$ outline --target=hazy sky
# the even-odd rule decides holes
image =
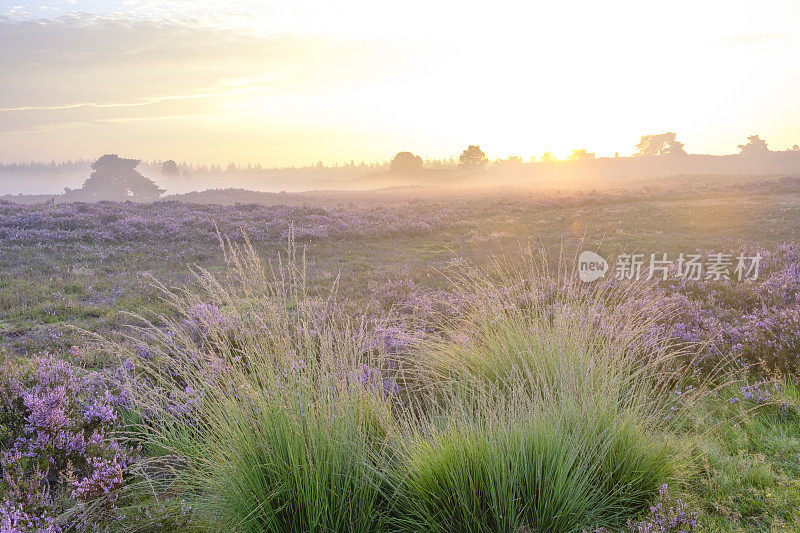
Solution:
[[[0,160],[90,158],[109,151],[149,159],[260,162],[267,165],[386,159],[403,149],[434,157],[456,155],[468,144],[479,143],[490,156],[520,155],[527,158],[549,149],[562,157],[575,147],[605,155],[631,153],[641,134],[675,131],[690,153],[732,153],[749,133],[759,133],[774,150],[800,143],[800,0],[673,0],[667,3],[620,0],[501,1],[487,2],[416,0],[389,3],[372,0],[309,1],[96,1],[68,0],[41,2],[0,0]]]

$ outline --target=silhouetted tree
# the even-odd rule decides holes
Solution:
[[[745,155],[752,154],[758,154],[767,153],[770,151],[765,141],[760,139],[759,135],[752,135],[748,137],[748,141],[746,144],[736,146],[740,149],[740,153]]]
[[[794,151],[800,151],[800,145],[796,144],[794,144],[791,150]]]
[[[459,158],[459,168],[466,170],[476,170],[484,168],[488,162],[485,153],[481,150],[479,145],[469,145],[461,154]]]
[[[161,172],[163,176],[168,177],[177,177],[179,174],[179,168],[177,164],[174,160],[166,160],[162,164]]]
[[[595,159],[595,153],[591,153],[584,149],[575,149],[572,153],[567,159],[573,161]]]
[[[129,159],[121,158],[115,154],[105,154],[91,165],[93,171],[80,189],[72,190],[65,190],[64,201],[84,201],[91,202],[107,200],[112,201],[125,201],[148,202],[157,200],[164,191],[158,187],[156,183],[140,174],[136,169],[140,161],[136,159]]]
[[[638,151],[637,156],[647,156],[658,155],[677,152],[671,152],[668,150],[676,150],[678,146],[671,143],[676,143],[676,133],[672,132],[667,132],[662,134],[648,135],[641,136],[641,140],[636,146]],[[678,143],[682,150],[683,143]]]
[[[400,152],[395,155],[390,164],[390,172],[412,172],[421,169],[423,165],[422,158],[407,151]]]

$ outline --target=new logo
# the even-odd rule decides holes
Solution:
[[[580,253],[578,260],[578,273],[581,280],[588,283],[604,277],[609,267],[607,261],[600,255],[592,251],[587,250]]]

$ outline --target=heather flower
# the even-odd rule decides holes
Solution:
[[[768,381],[761,381],[753,384],[742,386],[740,390],[741,394],[741,398],[750,402],[760,405],[764,404],[770,401],[771,397],[770,391],[768,389]]]
[[[685,503],[679,498],[674,498],[670,496],[667,485],[663,485],[659,492],[659,497],[655,505],[651,506],[647,517],[641,521],[629,521],[628,528],[631,533],[690,533],[698,528],[697,513],[687,511]]]
[[[40,514],[28,512],[19,504],[6,500],[0,500],[0,533],[60,533],[62,529],[51,515],[46,512]]]
[[[128,469],[132,463],[132,458],[117,449],[111,457],[98,456],[89,458],[92,473],[73,483],[71,494],[74,498],[84,501],[89,501],[102,496],[106,496],[123,486]],[[108,502],[114,503],[118,498],[114,493]]]
[[[19,423],[14,425],[8,445],[0,456],[0,469],[3,474],[0,486],[6,494],[0,514],[0,531],[59,531],[67,525],[55,519],[70,502],[64,498],[66,493],[83,501],[108,494],[126,481],[134,457],[106,435],[116,425],[125,394],[112,392],[111,387],[116,386],[110,375],[80,372],[66,362],[46,354],[34,358],[31,362],[31,372],[5,372],[0,380],[7,401],[19,408]],[[74,479],[72,491],[62,485],[69,479]]]

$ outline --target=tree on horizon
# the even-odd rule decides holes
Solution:
[[[488,160],[484,152],[481,150],[479,145],[469,145],[468,148],[463,151],[459,157],[459,168],[463,170],[477,170],[482,169],[487,165]]]
[[[752,135],[747,137],[748,141],[746,144],[736,146],[740,149],[740,154],[745,155],[762,154],[770,152],[766,142],[761,139],[759,135]]]
[[[575,149],[567,159],[567,160],[572,161],[578,161],[595,159],[596,155],[597,154],[589,152],[585,149]]]
[[[413,172],[422,168],[423,164],[421,157],[407,151],[396,153],[390,164],[390,172]]]
[[[659,134],[642,135],[640,141],[636,146],[637,150],[636,156],[680,155],[686,155],[684,148],[684,144],[676,140],[677,135],[673,131]]]
[[[108,201],[120,201],[151,202],[159,199],[164,190],[159,188],[155,182],[139,173],[136,169],[141,160],[122,158],[115,154],[104,154],[90,166],[93,171],[90,176],[83,184],[81,188],[73,190],[65,189],[64,201],[83,201],[87,202]]]
[[[180,172],[179,168],[177,164],[174,160],[166,160],[162,164],[161,172],[163,176],[168,177],[177,177]]]

